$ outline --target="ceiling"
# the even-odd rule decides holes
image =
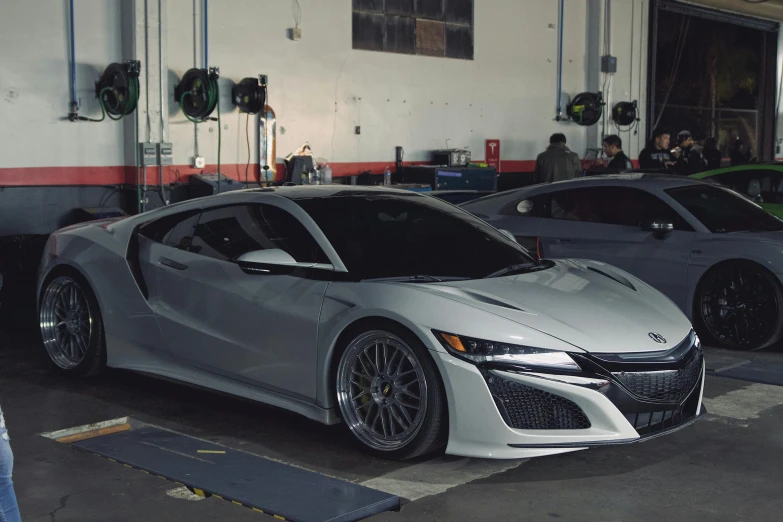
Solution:
[[[685,3],[704,6],[754,17],[783,21],[783,0],[686,0],[682,2]]]

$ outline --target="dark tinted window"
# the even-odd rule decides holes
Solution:
[[[163,243],[173,247],[180,248],[188,246],[192,237],[200,212],[199,210],[194,210],[164,217],[146,224],[140,228],[139,233],[143,236],[157,242]]]
[[[532,258],[519,246],[482,221],[442,201],[412,193],[411,195],[366,195],[336,196],[297,201],[316,221],[351,273],[362,279],[416,275],[479,278],[513,264],[534,262]]]
[[[759,198],[757,201],[768,203],[783,203],[783,186],[780,185],[783,180],[783,173],[777,170],[761,169],[747,169],[742,171],[730,172],[716,175],[708,179],[714,180],[727,187],[753,199]]]
[[[624,187],[590,187],[588,188],[573,189],[552,193],[548,211],[551,218],[635,227],[639,227],[642,222],[651,220],[672,222],[677,230],[693,230],[671,207],[654,195],[639,189]]]
[[[260,204],[247,204],[204,210],[196,227],[190,251],[225,261],[235,261],[244,254],[252,251],[268,249],[281,249],[287,252],[298,262],[329,262],[314,239],[299,221],[286,211],[275,206]]]
[[[765,211],[755,204],[743,197],[728,190],[716,186],[702,185],[694,185],[666,190],[669,195],[689,211],[697,219],[712,232],[718,233],[739,231],[758,230],[768,231],[773,230],[783,230],[783,222]]]

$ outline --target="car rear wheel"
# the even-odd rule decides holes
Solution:
[[[379,329],[369,328],[351,337],[340,357],[336,378],[336,393],[342,419],[363,448],[382,458],[401,460],[417,457],[434,451],[443,445],[446,426],[446,404],[442,385],[438,371],[422,343],[406,330],[384,325]]]
[[[737,261],[720,265],[707,273],[700,283],[695,302],[696,318],[706,340],[725,348],[748,350],[756,350],[764,348],[780,340],[783,329],[783,319],[781,312],[783,297],[780,284],[774,276],[762,267],[750,262]]]
[[[61,371],[85,376],[99,373],[105,366],[105,346],[102,319],[96,298],[85,280],[74,274],[61,274],[50,279],[46,284],[42,294],[39,314],[41,334],[44,346],[51,362]]]

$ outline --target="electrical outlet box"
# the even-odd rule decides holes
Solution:
[[[157,155],[158,165],[173,165],[173,147],[171,143],[157,143]]]
[[[601,69],[600,72],[605,73],[617,73],[617,57],[610,55],[605,55],[601,57],[601,61],[600,65]]]
[[[205,167],[205,160],[203,157],[197,156],[193,158],[193,162],[192,164],[193,168],[197,168],[202,169]]]
[[[157,156],[156,143],[139,143],[139,148],[140,166],[155,166],[157,163]]]
[[[296,41],[301,39],[302,37],[302,32],[301,28],[290,28],[289,31],[289,38],[292,40]]]

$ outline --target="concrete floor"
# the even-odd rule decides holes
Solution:
[[[354,449],[342,426],[325,427],[278,409],[117,370],[87,381],[72,380],[52,372],[35,336],[0,334],[0,403],[5,413],[15,454],[15,483],[23,519],[31,522],[72,521],[261,521],[274,519],[215,498],[195,500],[172,483],[119,465],[95,455],[41,437],[39,433],[125,416],[355,482],[361,482],[413,499],[398,513],[385,513],[372,521],[584,520],[616,521],[781,520],[783,497],[783,387],[751,383],[719,377],[708,377],[705,395],[709,415],[685,430],[640,444],[602,448],[527,461],[484,461],[447,457],[403,464],[372,459]],[[714,369],[748,357],[783,363],[783,353],[750,354],[709,351],[706,356],[720,362]]]

